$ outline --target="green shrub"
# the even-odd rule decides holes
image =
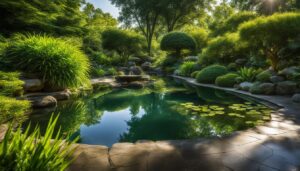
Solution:
[[[23,132],[21,128],[17,129],[17,131],[13,132],[11,127],[7,132],[4,139],[0,145],[0,170],[15,171],[29,171],[33,170],[40,171],[52,170],[61,171],[65,171],[72,161],[72,155],[75,149],[75,147],[71,144],[76,141],[77,141],[77,137],[73,142],[69,142],[63,141],[61,135],[60,130],[56,134],[55,128],[58,118],[52,119],[52,116],[47,127],[47,130],[44,136],[42,136],[38,127],[36,127],[33,133],[29,134],[30,126]]]
[[[195,50],[197,45],[194,39],[189,35],[185,33],[181,32],[173,32],[164,36],[161,42],[160,47],[161,45],[161,50],[166,51],[175,52],[177,57],[181,56],[181,51],[184,50]]]
[[[190,77],[188,76],[192,75],[190,74],[195,71],[195,67],[196,63],[194,62],[184,62],[179,68],[179,75],[184,76]]]
[[[200,71],[194,71],[191,75],[192,78],[196,78],[196,77]]]
[[[263,82],[270,82],[270,77],[272,77],[272,73],[268,70],[262,72],[256,76],[256,81]]]
[[[38,74],[40,78],[46,82],[50,86],[56,88],[77,87],[86,84],[87,80],[88,80],[89,62],[86,56],[76,47],[62,40],[46,36],[32,35],[24,38],[17,39],[10,44],[7,48],[5,54],[4,60],[8,62],[10,66],[14,68],[22,71],[28,73]]]
[[[117,70],[114,68],[109,68],[106,73],[107,75],[114,76],[118,74]]]
[[[255,81],[256,76],[262,71],[260,70],[258,70],[254,68],[249,68],[243,67],[245,68],[241,68],[238,72],[240,76],[240,81],[238,82],[248,81],[246,82],[251,82]]]
[[[215,83],[216,78],[220,76],[224,75],[228,72],[226,68],[226,67],[219,65],[211,65],[201,70],[198,74],[196,78],[198,82],[203,83]]]
[[[204,49],[200,55],[200,63],[206,65],[210,65],[216,63],[226,64],[226,65],[233,62],[237,59],[248,55],[248,45],[244,43],[239,41],[239,35],[235,33],[230,33],[232,34],[227,34],[223,36],[215,38],[210,41],[209,40],[208,46]]]
[[[216,85],[223,87],[233,87],[236,83],[236,78],[240,76],[239,75],[234,73],[228,73],[228,74],[221,76],[217,77],[216,81],[215,82]]]
[[[101,68],[93,68],[92,71],[92,76],[95,77],[101,77],[105,76],[106,72]]]
[[[19,79],[20,74],[16,72],[12,72],[8,73],[0,71],[0,95],[11,96],[19,96],[23,94],[23,86],[24,82],[20,80]]]
[[[0,124],[2,124],[10,120],[18,121],[22,121],[24,118],[24,114],[29,110],[30,106],[30,102],[25,100],[17,100],[13,98],[2,96],[0,96]]]

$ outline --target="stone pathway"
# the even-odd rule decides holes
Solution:
[[[290,97],[268,96],[258,96],[252,95],[250,96],[284,107],[277,112],[272,114],[272,120],[266,124],[249,130],[238,132],[230,136],[224,138],[169,141],[140,141],[136,143],[119,143],[115,144],[110,148],[103,146],[79,145],[75,155],[77,158],[72,164],[68,170],[71,171],[228,171],[282,171],[295,171],[300,170],[300,126],[299,122],[300,110],[300,105],[291,102]],[[216,87],[212,85],[204,85],[196,83],[194,79],[176,77],[197,86]],[[249,94],[232,89],[216,88],[221,89],[235,93],[241,93],[245,95]]]

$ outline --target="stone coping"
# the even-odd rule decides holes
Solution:
[[[295,171],[300,170],[300,127],[299,123],[300,105],[291,102],[291,97],[275,96],[259,96],[233,89],[217,87],[213,85],[199,84],[194,79],[174,76],[172,77],[183,80],[196,86],[203,86],[240,94],[244,95],[271,103],[281,107],[276,113],[272,113],[272,120],[264,125],[242,131],[238,131],[231,135],[223,138],[181,140],[159,141],[139,141],[135,143],[116,143],[110,148],[98,145],[89,145],[79,144],[75,154],[77,158],[68,169],[68,171],[95,171],[99,170],[104,171],[201,171],[217,171],[221,170],[254,171],[260,170],[271,171],[276,171],[280,170],[289,171]]]

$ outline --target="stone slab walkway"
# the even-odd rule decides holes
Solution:
[[[215,88],[250,96],[282,107],[278,112],[272,113],[272,120],[264,125],[251,129],[245,131],[237,132],[230,136],[224,138],[169,141],[140,141],[136,143],[119,143],[115,144],[110,148],[103,146],[79,145],[75,155],[78,158],[73,162],[68,171],[228,171],[290,171],[296,171],[300,170],[300,126],[299,122],[300,110],[300,105],[292,102],[290,97],[268,96],[258,96],[249,94],[233,89],[226,89],[210,85],[204,85],[196,83],[194,79],[176,77],[196,86],[202,86]]]

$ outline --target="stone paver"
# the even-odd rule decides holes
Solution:
[[[292,102],[290,97],[272,96],[258,96],[232,89],[225,88],[226,92],[239,93],[256,98],[274,106],[281,106],[283,108],[272,114],[272,119],[270,122],[252,129],[237,132],[230,136],[222,138],[167,141],[142,141],[135,143],[119,143],[115,144],[111,147],[80,145],[76,152],[77,158],[71,166],[68,171],[77,171],[81,170],[102,171],[228,171],[296,171],[300,170],[300,106]],[[213,85],[204,85],[196,83],[194,79],[177,77],[195,85],[215,88],[224,90],[224,88],[217,87]]]

